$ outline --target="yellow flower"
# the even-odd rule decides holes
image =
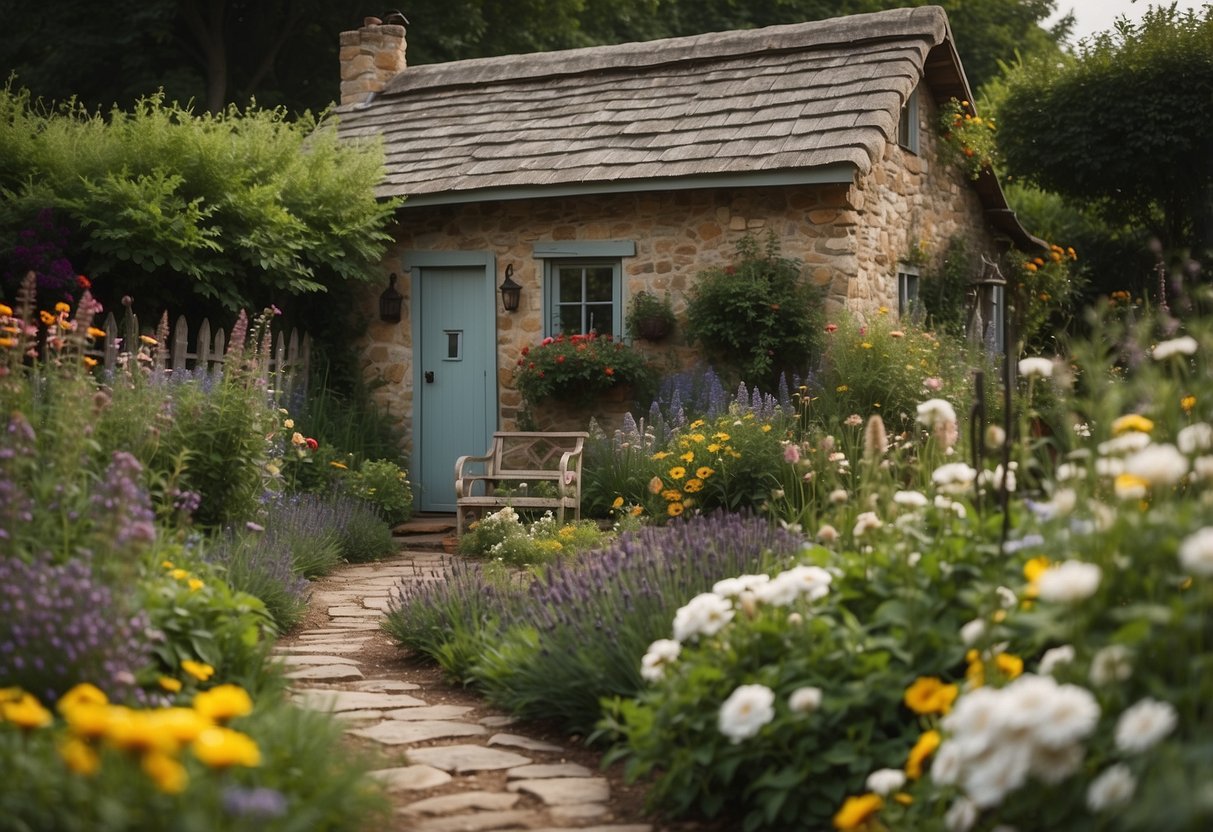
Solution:
[[[260,766],[261,758],[260,751],[253,739],[245,734],[230,729],[219,727],[205,729],[194,741],[192,747],[194,754],[202,763],[213,768],[226,768],[237,765],[251,767]]]
[[[329,463],[331,467],[344,470],[348,470],[348,466],[346,464],[339,461],[332,461]]]
[[[697,478],[704,479],[710,478],[715,472],[710,466],[702,466],[696,469],[695,475]]]
[[[984,664],[977,650],[971,648],[966,655],[966,659],[968,663],[965,674],[967,684],[971,688],[978,688],[984,686],[985,682],[984,669]]]
[[[716,453],[720,450],[722,446],[718,443],[712,443],[707,446],[707,450],[711,453]]]
[[[252,710],[253,705],[251,697],[243,688],[233,684],[224,684],[197,694],[194,699],[194,708],[199,714],[218,722],[223,722],[234,717],[246,715]]]
[[[74,707],[81,705],[103,705],[108,704],[107,695],[97,687],[89,683],[79,683],[66,692],[59,700],[56,707],[61,714],[65,714]]]
[[[150,346],[154,346],[158,343],[155,338],[145,335],[140,335],[139,340],[144,344]]]
[[[765,424],[760,428],[764,433],[768,433],[772,430],[772,426],[769,424]]]
[[[693,451],[688,451],[687,453],[680,455],[679,459],[688,464],[693,462],[695,457]]]
[[[713,434],[713,438],[718,440],[721,442],[728,442],[731,438],[730,434],[723,432],[718,432]]]
[[[171,570],[169,574],[173,579],[180,581],[186,580],[189,576],[189,574],[185,569],[176,568]]]
[[[58,748],[60,755],[69,770],[82,776],[91,776],[98,770],[100,763],[99,756],[93,747],[78,737],[68,737],[60,742]]]
[[[1023,668],[1023,659],[1012,654],[1001,653],[996,656],[994,661],[997,668],[1009,679],[1013,679],[1022,674]]]
[[[1181,406],[1185,413],[1191,413],[1196,404],[1197,400],[1195,396],[1191,395],[1187,395],[1181,399]]]
[[[923,772],[923,764],[927,757],[934,753],[941,743],[941,736],[938,731],[930,730],[922,734],[909,753],[905,768],[906,776],[911,779],[919,779]]]
[[[868,793],[863,795],[847,797],[843,805],[833,818],[833,826],[839,830],[853,830],[858,828],[862,825],[874,814],[884,807],[883,800],[878,794]]]
[[[166,753],[174,751],[178,745],[172,736],[164,732],[152,712],[143,712],[120,706],[108,707],[108,721],[105,727],[104,736],[116,748],[134,753],[145,754],[159,751]]]
[[[683,504],[678,502],[671,502],[667,507],[667,514],[672,517],[676,517],[682,514],[684,510]]]
[[[141,766],[144,772],[152,781],[160,791],[166,794],[180,794],[185,788],[188,783],[188,775],[184,766],[175,758],[167,754],[159,752],[153,752],[144,756],[141,762]]]
[[[28,730],[48,726],[53,720],[53,714],[40,704],[34,696],[23,691],[18,699],[0,702],[0,721],[7,721],[20,728]]]
[[[944,684],[938,677],[919,677],[906,691],[904,697],[905,704],[916,713],[921,715],[938,713],[943,714],[948,713],[959,692],[957,685],[953,684]]]
[[[1117,476],[1114,481],[1114,492],[1118,498],[1128,500],[1139,500],[1145,498],[1149,491],[1149,481],[1142,477],[1132,474],[1124,473]]]
[[[283,425],[284,429],[293,430],[295,426],[294,419],[289,419],[284,420]]]
[[[209,729],[213,724],[206,716],[191,708],[179,707],[169,707],[154,711],[154,721],[165,734],[169,736],[178,744],[185,744],[193,742],[203,731]]]
[[[618,509],[623,507],[625,501],[622,495],[616,497],[612,504],[612,509]]]
[[[649,482],[648,487],[648,491],[654,495],[659,494],[662,490],[664,485],[662,479],[658,476],[653,476]]]
[[[698,443],[702,443],[706,440],[706,436],[701,433],[695,433],[688,438],[693,442]]]
[[[179,680],[172,677],[164,676],[159,676],[158,683],[161,688],[169,692],[174,693],[179,692],[182,688],[182,682]]]
[[[98,362],[96,359],[89,356],[84,356],[82,360],[85,366],[91,369],[97,366]]]
[[[643,514],[644,510],[643,506],[638,505],[634,505],[629,512],[630,516],[637,517]]]
[[[689,429],[694,430],[704,426],[705,423],[703,419],[698,419],[689,424]]]
[[[197,578],[190,578],[187,583],[188,587],[191,592],[196,591],[204,587],[205,585],[203,581]]]
[[[57,319],[55,315],[45,310],[41,310],[39,314],[42,324],[46,326],[50,326],[54,324]]]
[[[70,729],[78,736],[88,739],[97,739],[107,734],[111,720],[111,713],[114,709],[107,704],[81,703],[65,708],[60,704],[60,708]]]
[[[682,493],[676,489],[667,489],[662,492],[661,496],[668,501],[674,502],[682,499]]]
[[[181,661],[181,669],[195,678],[200,681],[207,681],[215,672],[214,668],[208,664],[187,659]]]
[[[704,484],[702,479],[696,478],[692,478],[686,482],[684,488],[689,493],[694,493],[702,490]]]
[[[889,311],[889,307],[883,305],[879,307],[878,312],[879,315],[888,315],[890,310]]]
[[[165,560],[161,562],[161,567],[167,570],[171,570],[175,568],[175,564],[169,560]]]
[[[13,316],[13,310],[11,307],[4,304],[0,304],[0,316]]]
[[[1154,424],[1151,420],[1138,414],[1127,414],[1116,419],[1112,424],[1112,431],[1114,435],[1119,435],[1127,432],[1134,431],[1148,433],[1152,431]]]
[[[847,392],[849,388],[845,385],[840,385],[836,387],[836,392],[840,393]]]
[[[681,466],[675,466],[669,470],[668,474],[672,480],[680,480],[684,478],[686,474],[686,469]]]
[[[862,349],[868,350],[872,349],[873,345],[869,342],[862,342],[860,345]]]
[[[62,301],[55,304],[54,308],[56,312],[63,313],[69,313],[71,309],[70,305]]]

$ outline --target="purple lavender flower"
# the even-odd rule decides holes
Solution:
[[[94,534],[115,552],[137,549],[156,540],[154,516],[147,491],[141,486],[143,467],[133,455],[124,451],[115,451],[100,487],[90,498],[91,513],[94,521]]]
[[[222,803],[224,810],[228,815],[239,818],[253,818],[270,819],[285,816],[288,806],[288,801],[284,794],[278,790],[264,787],[247,788],[238,786],[230,786],[222,793]]]

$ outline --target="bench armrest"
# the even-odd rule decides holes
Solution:
[[[455,489],[457,496],[470,496],[472,483],[478,479],[484,479],[493,477],[489,469],[494,454],[490,453],[485,455],[462,455],[455,462]],[[482,473],[477,473],[468,469],[477,464],[483,465],[486,470]]]

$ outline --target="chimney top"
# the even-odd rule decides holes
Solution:
[[[379,17],[365,17],[361,29],[340,33],[340,106],[366,104],[387,85],[388,81],[406,68],[405,26],[394,23],[385,24]],[[405,20],[403,15],[395,13],[390,17]]]

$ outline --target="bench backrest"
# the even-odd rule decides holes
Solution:
[[[581,454],[588,432],[514,432],[500,431],[493,434],[491,470],[499,476],[536,471],[558,470],[562,455],[567,452]]]

